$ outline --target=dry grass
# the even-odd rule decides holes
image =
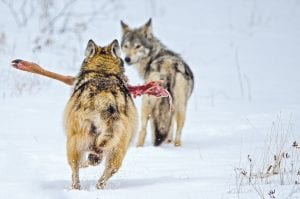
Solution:
[[[245,161],[243,163],[244,167],[238,167],[234,169],[236,185],[236,190],[239,199],[243,186],[250,186],[257,194],[261,198],[276,198],[276,189],[270,187],[274,187],[284,185],[300,185],[300,146],[299,141],[293,139],[292,129],[293,125],[291,117],[285,120],[280,113],[272,124],[270,132],[267,136],[263,145],[259,151],[258,150],[259,155],[255,154],[248,154]],[[267,192],[264,185],[270,185]]]

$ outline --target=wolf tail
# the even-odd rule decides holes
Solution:
[[[159,129],[157,124],[154,124],[154,126],[155,130],[154,128],[155,133],[154,146],[158,146],[161,145],[162,141],[163,143],[166,138],[168,133],[169,132],[163,131],[162,131]]]
[[[165,141],[170,130],[171,124],[171,120],[172,116],[170,111],[169,110],[169,103],[167,98],[162,98],[161,97],[160,102],[156,108],[156,113],[154,116],[153,124],[154,136],[154,146],[158,146],[163,142]]]

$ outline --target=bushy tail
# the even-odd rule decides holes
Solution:
[[[154,128],[155,133],[154,146],[158,146],[166,139],[168,132],[164,131],[161,131],[158,127],[157,123],[155,123],[154,126],[155,130]]]
[[[169,103],[167,98],[162,98],[159,100],[161,100],[156,107],[156,110],[153,118],[154,136],[154,146],[158,146],[163,142],[164,142],[167,137],[169,131],[170,131],[172,115],[169,109]]]

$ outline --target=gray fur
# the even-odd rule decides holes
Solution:
[[[172,124],[177,123],[177,127],[175,145],[178,146],[181,144],[181,132],[185,118],[185,113],[188,100],[192,93],[194,86],[194,76],[188,64],[182,59],[180,55],[170,50],[155,37],[152,32],[152,28],[151,19],[143,26],[135,29],[130,29],[128,25],[121,21],[123,32],[121,47],[126,57],[130,57],[128,65],[134,65],[137,69],[141,77],[147,82],[157,80],[162,80],[164,81],[163,85],[169,92],[172,95],[174,104],[174,111],[170,113],[169,108],[168,100],[164,98],[156,99],[146,96],[143,97],[142,112],[142,128],[137,146],[142,146],[144,143],[144,139],[146,132],[146,127],[148,119],[148,115],[151,115],[150,121],[152,122],[154,139],[154,145],[158,145],[162,143],[166,137],[172,140]]]

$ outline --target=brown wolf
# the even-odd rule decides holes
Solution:
[[[174,110],[170,115],[168,100],[167,98],[156,98],[149,96],[144,96],[142,102],[141,129],[138,141],[137,146],[143,146],[146,134],[147,123],[150,117],[151,125],[152,123],[153,139],[154,145],[160,145],[166,138],[170,143],[173,139],[172,130],[173,125],[177,124],[175,142],[175,146],[181,146],[181,132],[185,122],[187,102],[192,93],[194,85],[194,77],[190,68],[179,55],[169,50],[153,35],[152,31],[151,18],[146,24],[139,28],[131,29],[128,25],[121,21],[121,23],[123,34],[121,45],[122,49],[125,54],[125,61],[130,65],[134,65],[137,69],[140,75],[147,83],[149,81],[164,80],[164,86],[169,92],[173,98],[174,106]]]
[[[97,46],[91,39],[87,45],[85,58],[82,65],[81,70],[75,81],[72,95],[67,104],[65,111],[65,125],[67,137],[67,155],[69,164],[72,170],[72,188],[76,189],[80,189],[79,174],[79,168],[99,163],[104,155],[106,159],[105,169],[103,174],[98,181],[97,188],[103,188],[110,177],[117,172],[121,165],[129,145],[137,128],[137,112],[130,94],[126,86],[127,79],[124,74],[123,62],[119,56],[119,45],[116,39],[110,45],[103,47]],[[87,161],[85,154],[90,153]]]

